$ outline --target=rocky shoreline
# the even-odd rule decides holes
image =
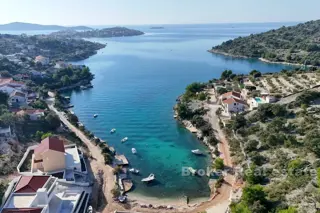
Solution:
[[[235,55],[231,54],[216,50],[212,49],[210,50],[206,50],[210,53],[214,54],[218,54],[230,57],[237,58],[250,59],[250,57],[239,55]],[[304,66],[303,64],[291,63],[287,62],[283,62],[273,61],[260,57],[261,58],[254,58],[252,59],[257,59],[263,62],[268,63],[277,64],[281,64],[295,66]],[[314,67],[311,65],[305,65],[308,67]]]

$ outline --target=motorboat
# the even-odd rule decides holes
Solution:
[[[142,179],[141,181],[144,182],[149,182],[154,180],[155,179],[155,175],[152,173],[147,177]]]
[[[98,117],[98,114],[94,114],[93,117],[96,118]]]
[[[138,174],[140,171],[139,170],[134,168],[130,168],[129,171],[134,174]]]
[[[116,129],[114,128],[110,130],[110,132],[111,134],[116,132]]]
[[[126,142],[128,139],[128,137],[126,137],[122,139],[121,142]]]
[[[203,151],[202,153],[199,149],[194,149],[196,150],[191,150],[192,153],[198,155],[203,155]]]
[[[134,148],[132,148],[132,153],[135,154],[137,153],[137,150]]]

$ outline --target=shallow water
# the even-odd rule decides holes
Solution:
[[[271,24],[238,24],[200,25],[175,25],[165,26],[165,29],[152,30],[147,27],[135,27],[146,32],[144,36],[101,39],[91,39],[98,42],[108,43],[107,47],[88,59],[77,63],[88,65],[95,76],[93,82],[94,88],[89,90],[71,93],[71,101],[75,106],[73,110],[88,129],[101,138],[116,148],[117,152],[126,155],[132,167],[141,170],[141,176],[132,176],[135,186],[135,192],[154,197],[180,197],[187,194],[190,198],[209,197],[208,179],[199,177],[181,177],[181,167],[205,168],[210,165],[210,157],[198,157],[191,154],[190,149],[200,149],[206,151],[205,147],[191,134],[178,124],[173,118],[172,108],[178,95],[182,94],[186,85],[195,81],[207,81],[213,78],[218,78],[223,70],[230,69],[237,73],[247,73],[254,69],[264,72],[273,72],[289,67],[284,65],[263,63],[257,60],[237,59],[208,53],[206,50],[217,44],[234,37],[247,35],[282,26],[283,23]],[[140,182],[143,177],[147,177],[150,173],[154,173],[157,181],[149,186]],[[117,133],[113,135],[109,134],[111,128],[117,128]],[[132,146],[137,149],[138,154],[134,156],[131,152]],[[128,141],[123,144],[119,141],[124,137],[129,137]],[[92,118],[95,113],[99,114],[97,119]]]

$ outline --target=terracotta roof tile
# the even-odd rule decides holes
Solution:
[[[241,98],[241,94],[237,92],[233,91],[229,92],[222,94],[222,97],[234,96],[235,97]]]
[[[34,153],[41,153],[48,150],[54,150],[60,152],[65,152],[64,145],[63,141],[62,141],[56,137],[48,137],[43,140],[42,139],[40,146],[39,144],[37,148],[35,148]]]
[[[246,105],[248,104],[244,101],[238,99],[232,98],[228,98],[230,99],[223,100],[223,103],[227,104],[238,103],[245,105]]]
[[[21,176],[21,177],[15,188],[15,193],[34,193],[40,188],[42,188],[49,178],[51,176]]]
[[[2,210],[2,213],[41,213],[41,212],[43,208],[6,208]]]

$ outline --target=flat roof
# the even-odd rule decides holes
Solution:
[[[34,200],[36,196],[36,194],[13,194],[13,195],[7,203],[5,207],[6,208],[22,208],[31,207],[31,205]]]
[[[81,163],[80,158],[77,147],[70,147],[72,148],[67,148],[65,149],[66,159],[66,168],[71,169],[75,168],[79,168],[81,172]]]

